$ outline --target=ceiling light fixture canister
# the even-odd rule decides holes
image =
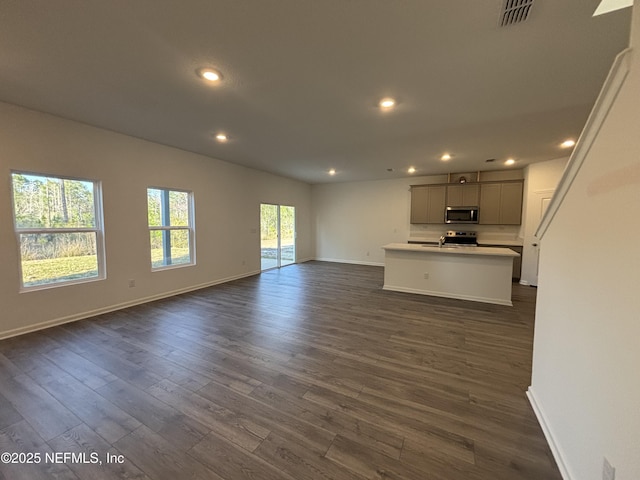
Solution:
[[[213,69],[209,68],[201,68],[197,70],[198,76],[210,82],[218,82],[222,79],[222,75],[217,71]]]
[[[389,109],[393,108],[396,104],[396,103],[395,99],[387,97],[380,100],[379,105],[380,109]]]

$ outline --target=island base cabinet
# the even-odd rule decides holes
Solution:
[[[513,258],[518,254],[507,249],[494,249],[511,252],[513,256],[501,255],[469,255],[443,251],[435,247],[417,247],[413,249],[399,247],[387,246],[385,252],[384,290],[388,290],[459,299],[511,306]],[[478,253],[490,249],[477,248]]]

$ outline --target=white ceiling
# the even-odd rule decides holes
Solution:
[[[520,166],[568,154],[557,146],[565,138],[578,136],[616,54],[628,45],[630,8],[592,18],[600,0],[536,0],[527,21],[507,27],[497,27],[503,0],[117,0],[99,1],[3,0],[0,4],[0,100],[212,157],[314,183],[407,177],[406,168],[413,165],[422,174],[502,168],[502,161],[512,155]],[[206,84],[194,73],[199,66],[215,66],[225,77],[217,88]],[[381,112],[375,104],[383,96],[397,97],[399,104],[393,111]],[[212,133],[224,130],[232,139],[226,144],[215,143]],[[455,156],[448,163],[438,160],[445,151]],[[331,167],[338,171],[333,178],[326,174]]]

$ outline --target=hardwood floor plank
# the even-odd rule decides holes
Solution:
[[[421,445],[427,445],[430,450],[438,452],[442,455],[447,455],[456,460],[472,462],[474,457],[474,440],[457,432],[444,428],[432,420],[440,420],[434,415],[419,417],[401,406],[393,407],[382,406],[364,401],[351,401],[351,399],[340,400],[324,392],[316,391],[306,393],[304,398],[331,408],[336,408],[349,415],[356,416],[356,418],[374,423],[401,436],[406,440],[411,440]]]
[[[147,389],[150,394],[163,401],[185,414],[197,420],[229,441],[249,451],[253,451],[268,434],[269,430],[252,421],[244,416],[208,400],[200,395],[194,394],[167,380],[165,380]]]
[[[107,384],[118,378],[116,376],[103,369],[79,355],[65,348],[56,348],[43,354],[43,356],[90,388],[95,389]]]
[[[124,455],[126,459],[132,461],[141,470],[154,480],[171,480],[180,479],[201,480],[228,480],[219,476],[215,471],[210,469],[193,457],[185,453],[177,442],[170,442],[143,425],[114,444],[114,447]]]
[[[98,469],[90,465],[54,464],[30,468],[0,464],[0,478],[117,478],[247,480],[360,480],[364,479],[477,480],[557,480],[561,478],[525,393],[530,380],[536,289],[513,284],[513,307],[383,291],[383,268],[322,262],[308,262],[17,337],[0,341],[0,448],[24,451],[112,452],[124,455],[127,463]]]
[[[151,351],[159,349],[150,348],[140,342],[129,342],[116,333],[89,323],[82,328],[83,338],[103,348],[113,354],[117,355],[122,359],[155,375],[159,378],[166,378],[184,387],[196,390],[207,384],[210,380],[204,376],[182,367]],[[165,355],[173,350],[161,349]]]
[[[318,479],[329,480],[362,480],[366,478],[352,472],[323,455],[313,454],[298,444],[272,432],[261,444],[255,452],[255,454],[281,471],[286,472],[297,480],[314,480]]]
[[[14,377],[23,373],[15,364],[1,353],[0,354],[0,380]]]
[[[222,437],[214,433],[211,433],[191,449],[190,454],[204,464],[208,466],[226,479],[249,479],[272,480],[298,480],[288,475],[282,470],[275,468],[265,461],[244,449],[229,443]]]
[[[10,379],[0,380],[0,390],[5,398],[10,401],[12,405],[45,441],[57,436],[82,422],[69,409],[59,402],[44,389],[28,376],[23,374]]]
[[[335,434],[296,417],[283,412],[279,409],[261,402],[254,397],[250,397],[237,393],[230,389],[212,382],[198,391],[198,395],[239,414],[253,422],[263,427],[269,432],[276,432],[293,441],[305,444],[309,449],[322,454],[327,450]]]
[[[366,479],[413,480],[445,480],[444,477],[439,477],[431,472],[424,472],[419,470],[414,466],[408,465],[369,449],[362,445],[338,435],[327,453],[326,458],[342,466],[350,471]]]
[[[170,441],[176,441],[188,448],[198,442],[209,432],[209,428],[194,419],[190,418],[146,392],[121,380],[117,380],[98,389],[97,392],[102,396],[123,410],[153,431],[160,434]]]
[[[405,438],[397,434],[395,430],[385,429],[378,425],[341,412],[306,400],[300,396],[293,395],[274,387],[262,385],[254,390],[251,395],[272,406],[322,428],[335,434],[339,433],[348,438],[352,439],[393,458],[399,458]]]
[[[97,345],[84,338],[82,330],[76,332],[74,328],[76,326],[64,325],[59,328],[67,332],[67,337],[66,344],[68,348],[118,378],[140,387],[144,388],[158,382],[160,378],[152,373],[137,365],[122,358],[121,352],[117,351],[114,352]]]
[[[0,429],[7,427],[23,419],[20,414],[2,394],[0,394]]]
[[[46,454],[53,454],[53,450],[49,446],[26,421],[22,420],[0,431],[0,452],[32,454],[30,458],[33,463],[16,462],[12,463],[0,462],[0,473],[4,478],[12,480],[45,480],[53,478],[63,480],[82,480],[73,473],[65,464],[49,462],[46,458]],[[40,460],[36,462],[34,454],[38,454]]]
[[[44,357],[34,356],[34,361],[38,363],[28,372],[29,376],[39,383],[44,389],[69,409],[80,419],[108,442],[112,443],[140,426],[140,422],[70,375],[60,369]]]
[[[151,480],[134,463],[135,459],[125,458],[122,453],[113,447],[86,425],[82,424],[47,442],[55,452],[70,452],[82,456],[83,461],[73,461],[68,463],[68,467],[82,480],[116,480],[121,479],[144,480]],[[122,463],[113,459],[122,455],[124,457]]]
[[[255,379],[239,373],[226,367],[222,367],[207,355],[203,357],[180,351],[180,352],[175,351],[168,355],[167,358],[177,364],[187,367],[196,372],[222,385],[226,386],[242,393],[249,393],[258,385],[262,383]]]

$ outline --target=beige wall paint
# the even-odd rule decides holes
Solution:
[[[52,116],[0,103],[0,216],[0,269],[0,336],[25,330],[47,322],[76,318],[99,311],[258,272],[260,268],[259,249],[259,206],[261,202],[293,205],[297,208],[298,260],[307,260],[313,257],[313,244],[311,236],[311,187],[306,184]],[[10,190],[10,170],[17,170],[101,180],[103,192],[107,271],[107,280],[19,294],[18,251],[14,234]],[[197,265],[152,273],[150,269],[146,207],[146,189],[150,185],[192,190],[195,196],[196,249]],[[136,288],[128,288],[128,278],[136,280]]]
[[[636,6],[633,12],[631,65],[629,73],[582,166],[542,240],[531,393],[566,470],[567,480],[600,480],[605,455],[616,470],[616,480],[635,480],[640,478],[639,434],[640,430],[640,302],[638,275],[640,271],[640,256],[635,238],[640,237],[640,223],[636,214],[640,209],[640,46],[640,9]],[[630,241],[617,241],[622,233]]]

